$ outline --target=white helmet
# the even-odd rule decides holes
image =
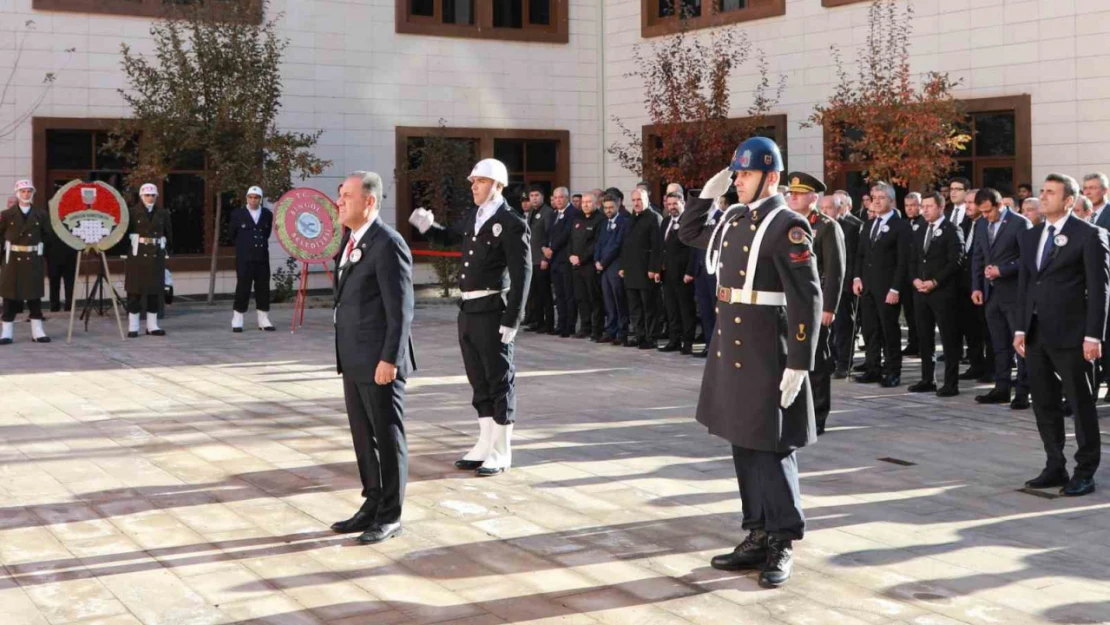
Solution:
[[[507,169],[504,163],[496,159],[483,159],[477,163],[468,178],[470,182],[476,177],[482,177],[491,179],[501,184],[503,187],[508,185],[508,176]]]
[[[258,186],[253,186],[248,189],[246,195],[248,196],[255,195],[261,198],[263,197],[262,189]]]
[[[18,192],[22,190],[28,189],[35,192],[35,188],[30,180],[23,179],[17,181],[14,186],[14,192]]]
[[[158,196],[158,190],[156,185],[149,183],[142,185],[139,192],[140,196],[147,195],[151,195]]]

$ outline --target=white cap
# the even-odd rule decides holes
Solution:
[[[248,189],[246,195],[248,196],[255,195],[261,198],[264,196],[262,189],[258,186],[253,186]]]
[[[139,192],[140,196],[145,195],[153,195],[158,196],[158,190],[156,185],[149,183],[142,185]]]
[[[22,190],[29,189],[32,191],[36,190],[30,180],[23,179],[17,181],[14,186],[14,192],[18,192]]]
[[[508,186],[508,175],[506,166],[500,161],[496,159],[483,159],[477,163],[468,178],[470,182],[476,177],[481,177],[488,178],[500,183],[504,186]]]

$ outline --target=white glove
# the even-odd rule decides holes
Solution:
[[[428,210],[422,207],[414,210],[409,217],[409,222],[418,229],[421,234],[425,233],[431,228],[434,223],[434,215]]]
[[[716,174],[706,182],[701,191],[699,197],[702,199],[715,199],[721,196],[725,195],[732,183],[733,172],[730,168],[726,168]]]
[[[785,369],[782,380],[780,384],[780,391],[782,391],[781,404],[782,408],[787,408],[792,405],[801,389],[803,381],[807,378],[809,372],[790,369]]]
[[[501,342],[504,344],[509,344],[513,342],[518,330],[505,326],[500,326],[499,331],[501,335]]]

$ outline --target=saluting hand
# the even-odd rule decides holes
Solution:
[[[377,366],[374,377],[374,380],[377,385],[385,385],[390,384],[396,379],[397,373],[397,368],[394,364],[384,361],[380,361]]]

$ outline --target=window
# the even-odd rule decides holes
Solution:
[[[864,2],[868,2],[871,0],[822,0],[822,7],[835,7]]]
[[[173,5],[189,5],[196,0],[33,0],[32,8],[36,10],[100,14],[107,14],[152,17],[162,17],[166,15],[167,10],[172,9]],[[261,5],[253,12],[257,14],[256,21],[261,21]]]
[[[408,218],[431,180],[409,171],[418,169],[420,165],[420,151],[426,138],[442,132],[448,140],[466,148],[471,157],[469,165],[483,158],[496,158],[505,163],[509,173],[509,185],[504,192],[504,197],[514,205],[522,192],[531,184],[539,184],[545,188],[547,197],[557,186],[568,186],[570,178],[570,157],[569,132],[557,130],[502,130],[471,128],[450,128],[445,130],[437,128],[398,127],[396,131],[397,197],[395,225],[399,231],[415,249],[427,248],[427,244],[421,235],[410,226]],[[456,207],[458,216],[473,205],[469,188],[448,190],[447,206]],[[456,216],[448,213],[447,220]]]
[[[33,118],[33,182],[40,191],[39,202],[45,205],[57,189],[75,178],[90,181],[101,180],[115,187],[130,206],[138,202],[137,190],[124,187],[129,165],[114,155],[105,153],[101,150],[117,120],[107,119],[37,118]],[[211,231],[215,208],[214,197],[206,192],[203,155],[198,154],[183,159],[160,184],[160,202],[170,211],[174,236],[174,247],[169,263],[170,270],[185,271],[206,270],[211,246]],[[225,229],[221,238],[221,253],[217,263],[222,270],[234,267],[234,250],[228,246]],[[108,253],[113,265],[119,263],[117,257],[128,253],[126,239]],[[225,227],[231,211],[239,199],[225,201],[223,215]],[[123,267],[112,267],[113,273]]]
[[[684,28],[691,29],[709,28],[733,23],[784,15],[786,11],[786,0],[641,0],[641,34],[644,38],[676,33]]]
[[[406,34],[561,43],[569,42],[567,15],[569,0],[396,0],[396,32]]]

